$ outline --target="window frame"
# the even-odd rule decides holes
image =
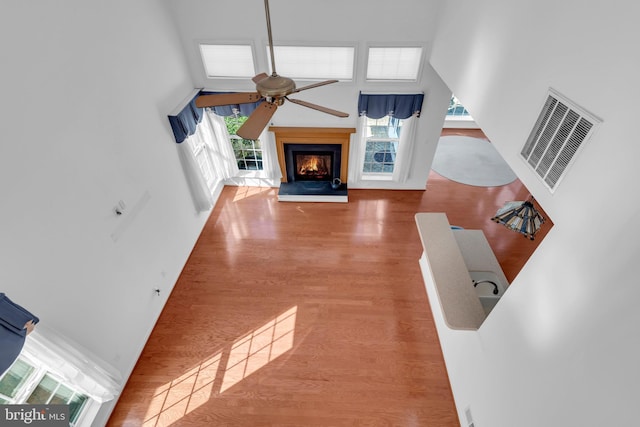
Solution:
[[[96,416],[101,404],[93,399],[92,397],[81,392],[72,384],[67,382],[49,366],[39,360],[36,355],[30,353],[27,349],[23,349],[20,355],[8,370],[1,375],[0,380],[4,378],[11,368],[20,360],[21,360],[34,368],[27,376],[26,379],[18,388],[16,395],[12,398],[5,395],[0,395],[0,398],[7,401],[7,404],[27,404],[27,401],[45,376],[48,375],[58,383],[56,390],[62,385],[73,391],[74,395],[77,394],[87,397],[78,414],[78,417],[74,423],[70,423],[70,427],[75,427],[90,426]],[[5,405],[5,403],[0,403],[0,406]]]
[[[252,172],[256,173],[264,171],[264,150],[262,146],[262,142],[259,138],[254,140],[245,139],[234,134],[232,136],[230,133],[230,138],[229,143],[231,144],[235,159],[238,166],[239,172]],[[261,156],[260,160],[254,159],[256,165],[256,169],[241,168],[238,163],[242,161],[246,164],[247,160],[244,158],[239,159],[236,154],[236,150],[233,146],[233,140],[240,141],[251,141],[253,146],[250,150],[246,150],[242,149],[242,151],[251,151],[255,153],[260,152]],[[260,148],[256,149],[255,147],[256,141],[260,144]],[[261,165],[257,168],[258,163]]]
[[[389,172],[377,172],[365,171],[365,167],[367,163],[372,163],[366,161],[368,143],[373,141],[385,143],[395,143],[396,151],[396,156],[398,151],[400,142],[400,133],[396,137],[384,137],[372,135],[364,137],[364,145],[363,150],[361,178],[363,180],[370,180],[389,181],[393,180],[393,177],[396,164],[396,160],[394,157],[393,166],[393,170]],[[388,115],[387,115],[377,119],[366,117],[367,121],[372,120],[378,121],[387,118],[388,122],[393,119],[398,120],[399,124],[397,128],[401,129],[403,125],[404,119],[396,119]],[[372,125],[367,124],[366,129],[370,129]],[[391,126],[387,125],[387,129]]]
[[[245,81],[250,79],[257,74],[258,63],[256,55],[256,50],[253,41],[247,40],[225,41],[222,42],[217,40],[195,40],[195,47],[196,53],[199,58],[202,68],[202,75],[208,80],[220,79],[227,80],[236,80]],[[243,46],[250,47],[253,70],[253,74],[249,76],[235,75],[209,75],[202,51],[202,45],[217,46]]]
[[[421,43],[373,43],[367,44],[366,51],[366,56],[364,64],[365,69],[363,75],[364,81],[368,83],[387,83],[391,82],[404,83],[420,83],[422,75],[424,71],[425,61],[428,52],[425,44]],[[421,49],[421,52],[415,79],[380,78],[368,78],[369,68],[369,64],[371,49],[392,49],[394,48],[400,49],[411,48],[417,48]]]
[[[32,362],[31,358],[20,355],[9,368],[9,369],[0,376],[0,381],[4,378],[15,365],[20,361],[27,363],[32,369],[26,377],[22,376],[22,383],[16,388],[17,392],[15,397],[11,397],[0,392],[0,398],[10,404],[18,404],[27,399],[30,394],[25,391],[36,387],[30,384],[32,381],[34,376],[38,375],[38,370],[37,363]],[[5,403],[0,403],[1,406]]]
[[[452,94],[450,100],[449,106],[447,111],[446,120],[474,120],[471,114],[466,108],[454,94]],[[459,114],[455,114],[455,112],[458,108],[462,108],[462,112]],[[453,106],[454,114],[449,113]]]
[[[229,128],[229,124],[226,119],[234,116],[226,116],[225,119],[225,123],[229,137],[228,143],[230,144],[231,149],[234,153],[234,158],[238,167],[238,171],[237,176],[243,178],[263,178],[264,170],[264,142],[259,138],[252,141],[259,141],[261,147],[260,150],[262,153],[262,157],[261,161],[262,167],[261,169],[242,169],[238,166],[238,162],[245,159],[238,159],[233,145],[233,140],[244,140],[244,138],[240,137],[234,133],[233,134]],[[248,116],[243,116],[237,115],[236,118],[241,117],[245,117],[245,122]]]
[[[279,43],[274,43],[274,54],[278,73],[296,81],[320,81],[330,79],[334,79],[343,82],[354,82],[356,78],[358,51],[358,47],[356,44],[346,43],[311,43],[307,42],[303,43],[291,42],[281,42]],[[278,54],[277,49],[281,47],[306,48],[347,48],[352,49],[353,55],[351,65],[351,78],[339,78],[331,76],[304,77],[298,76],[294,73],[283,70],[278,61]],[[264,48],[267,69],[271,72],[271,61],[269,43],[265,41]]]

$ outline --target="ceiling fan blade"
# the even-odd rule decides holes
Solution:
[[[197,107],[201,108],[234,104],[257,102],[261,99],[261,95],[255,91],[250,93],[240,93],[218,94],[202,95],[197,97],[195,102]]]
[[[275,112],[277,108],[277,105],[265,101],[260,104],[257,109],[253,111],[245,123],[240,127],[236,133],[239,136],[244,139],[248,139],[253,140],[258,139],[260,135]]]
[[[298,88],[293,92],[291,93],[296,93],[305,90],[329,84],[336,83],[339,81],[337,80],[329,80],[325,81],[312,84]]]
[[[296,104],[304,106],[313,109],[329,114],[339,117],[348,117],[349,114],[335,110],[324,107],[304,101],[296,99],[289,99],[287,96],[287,100]]]
[[[257,83],[265,78],[266,78],[269,76],[265,73],[260,73],[252,78],[252,81],[255,83]]]

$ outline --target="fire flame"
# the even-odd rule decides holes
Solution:
[[[325,159],[315,155],[311,155],[307,156],[303,156],[298,165],[298,174],[303,175],[327,175],[329,170],[327,163]]]

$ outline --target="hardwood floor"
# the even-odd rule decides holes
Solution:
[[[349,203],[278,203],[276,188],[225,187],[184,269],[107,425],[112,426],[423,426],[446,427],[459,425],[437,336],[418,263],[422,250],[413,217],[418,212],[446,212],[452,224],[484,231],[510,282],[551,227],[548,223],[533,242],[488,220],[506,200],[522,200],[529,194],[520,182],[493,188],[472,187],[452,182],[432,172],[426,191],[349,190]]]

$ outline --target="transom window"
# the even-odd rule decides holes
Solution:
[[[332,79],[351,82],[354,78],[355,46],[303,46],[281,45],[273,47],[278,74],[295,79],[317,80]],[[368,51],[366,75],[366,81],[417,81],[421,71],[423,59],[423,47],[370,47]],[[257,73],[251,44],[200,44],[199,49],[207,78],[231,78],[242,79],[252,77]],[[272,69],[271,56],[267,45],[266,52],[268,70],[260,70],[269,74]]]
[[[386,175],[393,174],[402,126],[403,120],[387,116],[378,119],[367,118],[366,133],[365,154],[363,172],[365,174],[375,174]]]
[[[91,400],[89,397],[79,392],[58,378],[54,373],[49,371],[35,360],[23,355],[18,358],[11,367],[0,379],[0,405],[15,404],[65,404],[69,406],[70,426],[75,427],[83,411]]]
[[[256,74],[255,69],[252,46],[250,45],[230,45],[200,44],[200,52],[207,78],[251,78]]]
[[[392,80],[417,81],[421,69],[422,59],[422,47],[370,47],[368,50],[368,57],[366,77],[367,80]]]
[[[353,80],[355,51],[355,47],[345,47],[337,46],[333,47],[321,46],[274,46],[274,53],[276,64],[278,74],[295,79],[335,79],[345,81]],[[269,68],[271,71],[271,58],[267,47],[267,56],[269,64]]]

